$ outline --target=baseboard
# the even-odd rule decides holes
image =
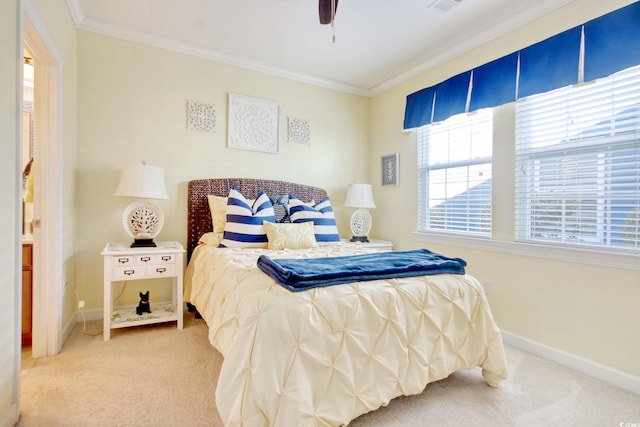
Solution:
[[[70,334],[77,321],[78,320],[73,318],[75,317],[71,317],[69,321],[64,325],[62,332],[62,342],[65,343]]]
[[[76,322],[90,321],[101,320],[103,319],[103,308],[95,308],[97,309],[92,309],[78,310],[76,314]]]
[[[504,343],[534,355],[585,374],[615,386],[635,393],[640,394],[640,378],[611,368],[566,352],[551,347],[506,331],[502,330],[503,339]]]
[[[6,413],[2,419],[0,419],[0,427],[14,427],[19,419],[17,404],[13,403],[8,409]]]

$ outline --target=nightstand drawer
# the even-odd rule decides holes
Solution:
[[[146,267],[138,265],[132,265],[128,266],[119,266],[113,268],[113,280],[128,280],[144,278],[145,276],[145,271]]]
[[[176,254],[143,254],[145,255],[117,256],[113,256],[113,263],[114,267],[129,266],[141,265],[162,264],[176,264]]]
[[[158,254],[156,255],[137,255],[135,258],[135,264],[155,264],[176,263],[176,254]]]
[[[122,256],[114,256],[113,259],[113,263],[114,267],[123,266],[127,265],[125,266],[133,265],[135,262],[135,257],[131,255],[131,256],[124,255]]]
[[[176,276],[176,264],[156,264],[152,265],[146,266],[146,278],[167,277],[171,277]]]

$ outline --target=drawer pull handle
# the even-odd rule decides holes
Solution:
[[[167,261],[171,260],[172,256],[168,255],[163,256],[161,257],[162,261]]]
[[[135,274],[135,270],[125,270],[124,273],[125,275],[129,276]]]
[[[147,262],[151,260],[151,257],[145,256],[146,257],[142,257],[140,258],[142,262]]]
[[[127,258],[118,258],[118,263],[125,264],[129,262],[129,259]]]
[[[156,268],[156,272],[161,273],[162,273],[166,272],[166,268],[162,267],[158,267],[160,268]]]

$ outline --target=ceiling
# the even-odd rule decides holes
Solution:
[[[319,23],[317,0],[66,0],[78,28],[164,48],[365,96],[375,95],[454,57],[472,49],[558,8],[574,0],[340,0],[333,28]],[[446,12],[434,7],[445,3],[456,4]]]

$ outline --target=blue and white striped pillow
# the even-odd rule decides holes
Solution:
[[[319,202],[313,206],[309,206],[295,197],[292,193],[289,197],[289,208],[290,218],[292,223],[298,223],[312,221],[314,224],[314,232],[316,240],[320,244],[340,241],[340,239],[334,214],[329,197],[325,197]]]
[[[252,206],[242,194],[234,185],[230,190],[227,202],[226,215],[226,222],[222,241],[220,243],[219,247],[242,248],[267,248],[268,242],[266,232],[262,224],[264,221],[275,222],[274,209],[268,197],[264,191],[260,191]]]
[[[287,195],[279,195],[275,196],[270,196],[269,198],[273,206],[275,214],[275,223],[290,223],[289,208],[288,203],[289,199]]]

